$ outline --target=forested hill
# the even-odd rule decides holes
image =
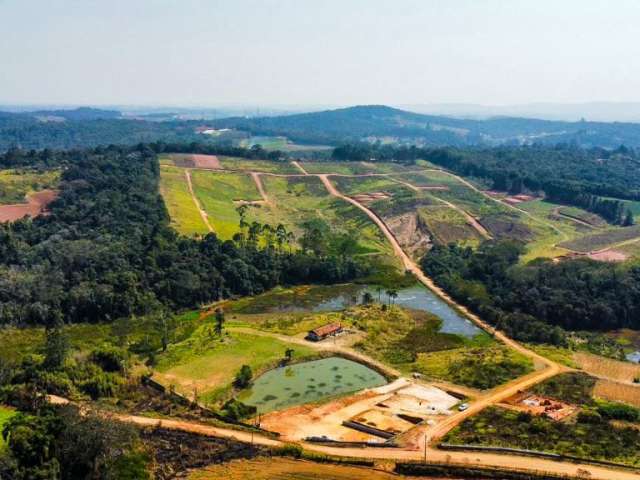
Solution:
[[[487,145],[537,143],[555,144],[560,143],[576,143],[583,146],[617,147],[621,145],[640,146],[640,124],[625,123],[575,122],[551,121],[534,119],[501,117],[484,120],[463,119],[414,113],[385,106],[371,105],[308,113],[274,117],[247,118],[241,117],[216,120],[213,124],[218,128],[234,128],[262,135],[283,135],[300,142],[337,144],[341,142],[359,140],[370,137],[393,137],[408,143],[421,143],[433,145]]]
[[[260,249],[258,238],[253,242],[223,242],[212,233],[201,239],[181,237],[170,226],[164,203],[158,191],[159,169],[156,154],[147,145],[133,148],[116,147],[64,152],[11,152],[0,156],[0,165],[25,165],[64,166],[59,198],[51,204],[49,215],[0,225],[0,325],[53,324],[59,322],[104,321],[144,314],[157,309],[191,308],[232,295],[249,295],[262,292],[279,284],[340,282],[351,280],[365,269],[349,258],[301,252],[288,253],[271,245]]]
[[[62,111],[45,111],[25,113],[0,112],[0,152],[16,147],[24,149],[61,149],[95,147],[101,145],[133,145],[141,142],[164,141],[203,141],[202,137],[195,133],[196,122],[180,122],[176,121],[160,122],[126,119],[120,118],[120,112],[89,109],[78,109]]]

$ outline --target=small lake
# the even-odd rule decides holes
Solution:
[[[360,302],[365,291],[369,292],[377,302],[378,296],[375,286],[368,286],[349,284],[336,286],[312,286],[306,292],[271,295],[268,293],[261,297],[252,300],[252,304],[244,313],[273,312],[301,312],[310,311],[315,312],[336,311],[341,310]],[[470,338],[482,332],[480,329],[428,289],[420,285],[398,290],[398,297],[394,300],[396,304],[416,310],[426,311],[440,317],[443,323],[440,332],[456,334]],[[388,302],[384,288],[380,297],[382,302]]]
[[[301,363],[268,371],[256,379],[251,389],[241,395],[239,399],[244,403],[257,407],[259,413],[265,413],[271,411],[323,400],[330,397],[352,393],[360,390],[384,385],[388,383],[384,376],[366,366],[356,362],[339,357],[332,357],[324,359]]]
[[[626,355],[627,360],[635,363],[639,363],[640,365],[640,351],[636,351]]]

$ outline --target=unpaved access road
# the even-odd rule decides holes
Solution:
[[[191,170],[185,167],[185,175],[187,182],[188,188],[194,203],[199,212],[200,216],[210,232],[214,232],[213,228],[209,222],[208,215],[201,205],[195,194],[192,183],[191,174]]]
[[[426,449],[428,461],[445,463],[452,465],[470,466],[475,465],[502,468],[508,471],[513,470],[545,472],[561,475],[577,476],[581,474],[581,478],[604,480],[640,480],[640,474],[630,471],[612,469],[598,466],[586,465],[513,455],[452,451],[444,451],[431,448]],[[271,447],[282,447],[285,443],[263,435],[211,426],[189,421],[162,419],[131,415],[116,414],[111,417],[123,422],[145,427],[159,427],[214,437],[234,439],[241,442]],[[339,448],[307,443],[302,443],[303,447],[307,450],[342,457],[347,457],[401,461],[416,461],[424,458],[424,450],[407,450],[369,447],[365,448]],[[590,473],[587,477],[584,472]]]
[[[428,432],[430,442],[437,440],[453,428],[469,417],[494,404],[501,402],[519,390],[523,390],[554,376],[567,369],[558,364],[526,348],[489,325],[465,307],[456,303],[452,298],[423,273],[419,266],[406,254],[391,231],[378,215],[357,201],[340,193],[331,182],[327,175],[318,175],[330,194],[352,204],[364,212],[380,229],[385,235],[391,244],[395,253],[401,260],[406,270],[410,271],[419,281],[444,300],[461,311],[470,319],[480,327],[511,348],[532,359],[535,363],[543,368],[528,375],[517,379],[500,388],[494,390],[489,394],[474,401],[467,410],[455,414],[449,417]]]
[[[473,216],[458,206],[448,201],[435,196],[436,195],[429,195],[429,197],[445,205],[461,214],[470,225],[485,239],[491,239],[492,237],[485,227],[480,224]],[[424,190],[408,182],[403,181],[392,178],[390,179],[409,188],[417,192],[425,191]]]

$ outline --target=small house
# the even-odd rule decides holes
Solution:
[[[317,328],[308,332],[307,339],[313,341],[318,341],[328,338],[326,337],[334,336],[343,332],[343,326],[339,323],[332,323]]]

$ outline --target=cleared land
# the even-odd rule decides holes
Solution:
[[[640,364],[634,364],[629,362],[619,361],[599,356],[584,352],[579,352],[574,354],[574,358],[579,367],[589,374],[621,382],[632,383],[636,378],[640,378]],[[640,384],[637,393],[640,397]]]
[[[202,218],[189,190],[188,182],[185,173],[185,169],[168,166],[162,166],[160,172],[161,177],[160,186],[160,190],[170,215],[172,226],[179,232],[185,235],[190,236],[196,234],[204,234],[208,233],[208,229]]]
[[[167,386],[173,385],[177,391],[192,398],[197,395],[199,399],[207,403],[213,403],[224,398],[229,391],[235,375],[243,365],[249,365],[256,376],[261,372],[273,367],[282,359],[287,348],[293,348],[295,358],[312,357],[314,350],[298,345],[294,345],[269,337],[238,332],[227,332],[221,337],[214,334],[213,323],[201,325],[185,340],[176,344],[172,344],[166,352],[158,356],[154,378]]]
[[[40,172],[28,170],[23,170],[9,169],[7,170],[0,170],[0,205],[15,204],[23,203],[28,195],[44,190],[52,190],[58,187],[60,176],[60,171],[54,170]]]
[[[569,241],[563,242],[558,246],[574,251],[582,253],[588,253],[614,246],[620,243],[634,240],[640,238],[640,224],[634,226],[621,228],[605,232],[588,235]]]
[[[193,170],[191,173],[193,186],[195,194],[203,208],[206,212],[216,234],[221,239],[231,239],[239,230],[240,217],[236,209],[242,203],[254,204],[252,208],[260,208],[260,205],[253,202],[259,202],[261,198],[255,184],[250,176],[242,173],[222,172],[212,172]]]
[[[265,160],[253,160],[240,157],[218,156],[222,169],[263,172],[278,174],[299,174],[300,172],[287,161],[278,162]]]
[[[365,478],[371,480],[413,479],[414,477],[401,476],[368,468],[326,463],[315,463],[303,460],[269,457],[271,458],[258,458],[250,460],[236,460],[223,464],[211,466],[192,473],[187,479],[192,480],[217,480],[223,478],[229,480],[244,480],[249,479],[258,480],[353,480]]]
[[[33,217],[46,213],[46,206],[50,203],[57,197],[57,192],[50,190],[43,190],[35,193],[28,194],[27,203],[0,206],[0,222],[14,221],[22,218],[26,216]]]
[[[640,408],[640,385],[630,385],[603,379],[601,379],[596,382],[593,393],[595,397],[610,401],[626,403]]]

